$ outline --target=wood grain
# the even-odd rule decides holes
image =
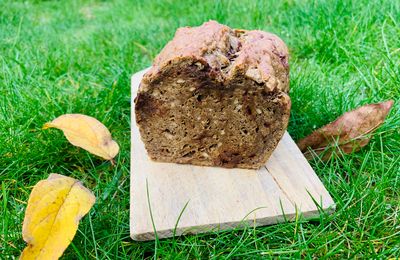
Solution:
[[[156,233],[158,238],[164,238],[176,235],[188,234],[250,226],[270,225],[284,221],[291,221],[300,215],[305,218],[317,217],[321,209],[328,213],[334,212],[335,203],[321,182],[290,136],[287,132],[265,166],[258,170],[231,169],[153,162],[148,158],[137,127],[135,121],[134,108],[132,104],[131,155],[131,197],[130,224],[131,238],[139,241],[155,239]],[[133,74],[132,81],[132,101],[136,95],[139,83],[146,70]]]

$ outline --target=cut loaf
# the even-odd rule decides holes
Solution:
[[[186,27],[178,29],[173,40],[168,43],[156,58],[152,67],[143,77],[135,102],[136,122],[149,156],[155,161],[181,163],[208,166],[235,167],[256,169],[264,165],[282,137],[287,127],[290,112],[288,50],[283,41],[274,34],[261,31],[234,30],[214,21],[209,21],[198,27]]]

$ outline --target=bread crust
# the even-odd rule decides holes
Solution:
[[[173,40],[168,43],[156,58],[152,67],[143,77],[135,102],[136,121],[148,154],[153,160],[166,162],[187,163],[198,165],[247,168],[256,169],[264,165],[283,135],[288,123],[290,111],[288,49],[282,40],[274,34],[260,31],[233,30],[214,21],[209,21],[198,27],[186,27],[178,29]]]

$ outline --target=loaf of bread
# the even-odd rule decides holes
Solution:
[[[282,137],[288,125],[291,103],[288,95],[289,81],[288,49],[282,40],[273,34],[261,31],[234,30],[214,21],[209,21],[198,27],[186,27],[178,29],[173,40],[168,43],[156,58],[152,67],[144,76],[135,99],[135,113],[142,140],[151,159],[158,161],[210,166],[232,167],[256,169],[264,165]]]

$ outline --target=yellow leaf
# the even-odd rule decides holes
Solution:
[[[72,178],[57,174],[51,174],[47,180],[39,181],[34,187],[30,195],[23,224],[23,238],[28,244],[22,253],[20,259],[57,259],[61,256],[72,240],[77,230],[80,218],[86,215],[95,202],[95,196],[77,180]]]
[[[56,128],[62,130],[69,142],[74,145],[82,148],[90,152],[107,160],[111,160],[119,153],[119,145],[113,140],[109,131],[103,124],[96,119],[92,117],[80,114],[65,114],[55,119],[51,122],[46,123],[43,127],[43,129],[52,128]]]

